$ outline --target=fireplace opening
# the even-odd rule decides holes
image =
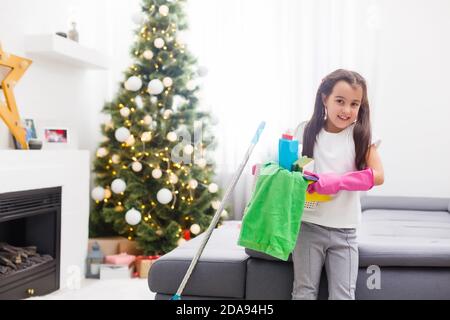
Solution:
[[[61,187],[54,188],[24,191],[11,193],[0,194],[0,299],[23,299],[31,296],[47,294],[59,289],[60,259],[61,198]]]

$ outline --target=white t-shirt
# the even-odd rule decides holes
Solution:
[[[319,132],[314,148],[314,173],[332,173],[342,174],[353,171],[357,171],[355,164],[355,145],[353,137],[354,124],[338,133],[331,133],[323,129]],[[360,192],[354,191],[339,191],[330,202],[321,202],[314,211],[305,210],[303,214],[302,221],[308,222],[332,228],[358,228],[361,217],[361,211]],[[307,122],[302,122],[297,127],[294,134],[301,146],[303,143],[303,133]],[[377,138],[372,138],[372,144],[378,147],[381,141]],[[300,157],[301,155],[301,147],[300,148]]]

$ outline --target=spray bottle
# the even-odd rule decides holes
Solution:
[[[294,137],[290,131],[289,131],[282,135],[282,137],[279,141],[279,165],[283,168],[292,171],[292,167],[294,163],[298,160],[298,152],[299,144],[298,140],[295,140]]]

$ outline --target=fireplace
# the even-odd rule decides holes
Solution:
[[[44,295],[59,289],[60,281],[60,244],[61,222],[61,187],[16,192],[0,194],[0,299],[21,299],[37,295]]]

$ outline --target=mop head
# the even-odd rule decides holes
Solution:
[[[181,296],[176,294],[173,296],[172,297],[170,300],[175,300],[173,301],[177,300],[181,300]]]

